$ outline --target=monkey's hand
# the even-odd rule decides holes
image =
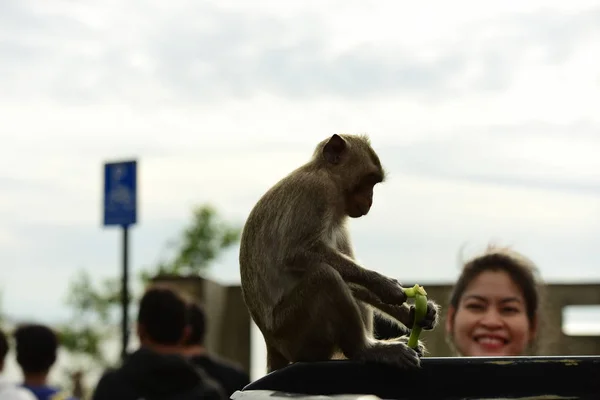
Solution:
[[[432,300],[428,300],[427,305],[427,311],[424,317],[419,324],[423,330],[430,330],[434,329],[437,325],[439,318],[439,312],[440,306]],[[414,305],[410,305],[410,320],[414,322],[415,307]]]
[[[387,304],[392,305],[398,306],[404,304],[407,300],[407,296],[404,291],[403,287],[399,281],[393,278],[387,277],[380,274],[377,282],[371,290],[373,292],[377,295],[382,302]]]
[[[427,350],[422,341],[419,340],[416,348],[412,349],[417,354],[419,358],[422,358]],[[394,340],[399,341],[407,345],[409,336],[402,336]]]

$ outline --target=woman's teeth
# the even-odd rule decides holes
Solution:
[[[506,343],[506,341],[500,338],[492,337],[478,337],[480,338],[476,338],[476,341],[481,344],[488,345],[502,345]]]

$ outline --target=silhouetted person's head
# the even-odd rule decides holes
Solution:
[[[2,372],[4,368],[4,365],[5,359],[9,350],[9,346],[7,338],[5,334],[1,329],[0,332],[0,372]]]
[[[190,347],[204,346],[206,323],[206,319],[204,311],[202,307],[196,303],[191,302],[188,306],[190,332],[185,344]]]
[[[22,370],[25,377],[26,382],[30,379],[35,378],[41,381],[35,383],[42,384],[45,380],[50,369],[56,361],[59,342],[57,336],[53,330],[46,326],[37,324],[28,324],[19,326],[14,333],[16,344],[16,359]]]
[[[140,302],[137,321],[139,338],[142,345],[157,351],[171,351],[182,345],[188,335],[187,303],[185,299],[172,289],[161,286],[154,286],[147,289]]]

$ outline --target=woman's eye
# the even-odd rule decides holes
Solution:
[[[483,305],[479,304],[467,304],[466,307],[467,309],[472,310],[483,310],[485,307]]]

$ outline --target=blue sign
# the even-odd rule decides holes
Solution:
[[[104,166],[104,226],[117,225],[126,227],[137,223],[137,161],[130,161],[107,163]]]

